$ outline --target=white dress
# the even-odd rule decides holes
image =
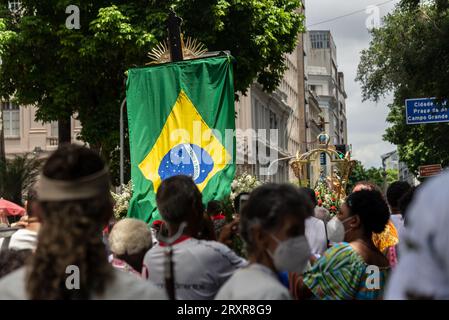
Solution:
[[[275,273],[265,266],[258,264],[251,264],[249,267],[238,270],[222,287],[215,298],[215,300],[292,300],[288,290],[280,281]]]

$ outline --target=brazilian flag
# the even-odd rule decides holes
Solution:
[[[133,186],[133,195],[129,205],[128,216],[137,218],[150,223],[156,219],[160,219],[156,206],[155,197],[158,188],[163,180],[176,175],[188,175],[192,178],[202,193],[204,202],[222,199],[230,193],[230,186],[235,174],[235,139],[233,134],[235,127],[235,117],[232,57],[227,56],[190,60],[147,67],[130,69],[128,73],[127,90],[127,107],[130,139],[131,171]]]

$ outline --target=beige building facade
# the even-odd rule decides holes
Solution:
[[[39,122],[35,120],[37,108],[34,106],[18,106],[9,101],[3,101],[1,104],[3,116],[3,128],[5,151],[6,157],[10,158],[16,155],[21,155],[33,153],[41,156],[45,156],[56,149],[58,145],[58,127],[57,122],[45,123]],[[81,131],[81,125],[79,121],[72,118],[71,126],[72,130],[72,142],[80,141],[77,138]]]
[[[306,108],[308,97],[306,90],[307,79],[305,75],[306,51],[305,44],[306,34],[299,34],[297,45],[292,53],[285,55],[286,70],[278,88],[271,94],[263,92],[258,84],[254,83],[248,91],[246,96],[241,96],[236,105],[236,129],[277,129],[279,133],[278,152],[276,164],[275,163],[272,178],[261,175],[259,164],[251,165],[247,163],[238,165],[238,172],[245,171],[252,173],[262,180],[280,182],[298,182],[290,166],[291,160],[297,153],[303,153],[309,150],[310,138],[307,131],[309,121]],[[237,149],[241,152],[248,152],[246,145],[247,141],[241,135],[237,134]],[[305,167],[305,172],[308,177],[308,171]],[[268,117],[271,121],[263,121]],[[304,6],[299,11],[304,12]],[[268,101],[265,105],[262,101]]]

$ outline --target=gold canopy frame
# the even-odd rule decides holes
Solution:
[[[305,177],[305,167],[316,161],[318,156],[323,153],[329,156],[330,160],[333,165],[333,172],[326,178],[326,182],[330,185],[330,189],[337,195],[337,199],[342,199],[346,197],[346,187],[350,176],[355,165],[356,161],[352,160],[350,152],[345,153],[344,158],[340,158],[340,154],[336,151],[334,146],[329,146],[329,137],[323,133],[318,136],[318,141],[322,142],[317,146],[319,147],[302,154],[298,152],[295,159],[291,163],[290,165],[296,177],[300,186],[301,186],[301,182]],[[310,178],[309,176],[308,183],[309,188],[311,185]]]

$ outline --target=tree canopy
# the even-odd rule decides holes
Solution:
[[[440,99],[447,99],[449,90],[449,44],[447,40],[449,35],[449,2],[436,0],[423,2],[412,0],[403,0],[392,13],[386,16],[381,27],[372,31],[372,40],[368,49],[362,51],[358,72],[357,80],[361,82],[364,100],[369,99],[377,101],[388,93],[392,93],[394,97],[387,120],[391,125],[386,131],[384,139],[398,146],[399,155],[402,161],[406,163],[411,171],[416,174],[420,165],[440,163],[444,166],[449,165],[449,127],[448,123],[417,125],[407,125],[405,115],[405,98],[415,98],[436,97]]]
[[[92,0],[75,1],[70,0],[22,0],[20,13],[10,13],[7,0],[0,0],[0,53],[2,61],[0,69],[0,95],[6,99],[13,96],[16,102],[22,105],[34,105],[38,106],[37,119],[48,122],[76,114],[82,124],[81,138],[99,151],[108,159],[112,157],[111,153],[117,148],[119,137],[119,106],[125,94],[124,82],[126,70],[134,66],[141,66],[150,61],[147,54],[156,44],[166,38],[166,21],[170,8],[174,8],[183,21],[182,29],[185,35],[194,37],[206,45],[209,51],[230,50],[237,62],[235,68],[235,89],[244,93],[255,78],[268,91],[274,90],[279,84],[285,69],[284,54],[292,51],[296,45],[298,33],[303,31],[303,16],[296,10],[301,4],[299,0]],[[80,14],[80,29],[67,29],[66,20],[69,16],[65,9],[70,5],[78,5]]]
[[[384,185],[384,172],[382,168],[377,168],[373,167],[366,169],[360,161],[356,161],[356,163],[353,169],[347,185],[347,193],[349,194],[357,182],[364,181],[368,181],[376,184],[379,188],[383,189]],[[388,169],[386,171],[386,181],[388,185],[393,182],[398,180],[399,176],[398,170]]]

